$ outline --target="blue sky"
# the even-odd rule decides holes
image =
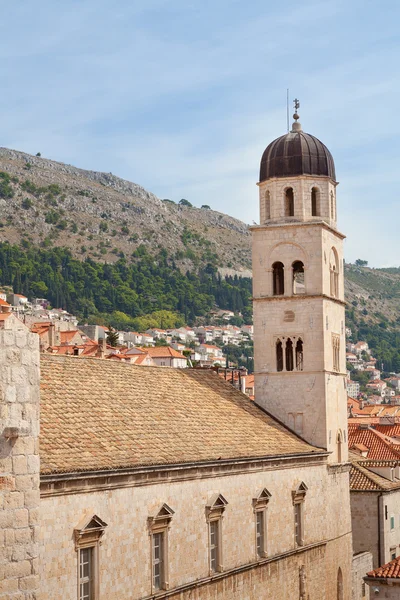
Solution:
[[[110,172],[140,184],[162,198],[187,199],[199,207],[203,203],[250,223],[258,220],[257,180],[260,157],[268,142],[286,132],[286,88],[290,87],[290,98],[299,97],[302,128],[320,138],[332,152],[340,185],[338,189],[339,228],[347,235],[345,257],[348,262],[362,257],[375,266],[400,266],[400,244],[397,229],[400,118],[399,114],[400,4],[397,0],[310,0],[281,2],[230,0],[69,0],[65,2],[20,0],[2,8],[3,26],[0,41],[0,145],[21,150],[90,169]]]

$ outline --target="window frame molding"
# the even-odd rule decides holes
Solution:
[[[77,553],[77,599],[81,598],[80,593],[81,575],[80,577],[81,550],[92,548],[92,574],[91,578],[92,582],[91,596],[91,600],[100,600],[100,582],[99,549],[107,524],[94,513],[89,517],[86,515],[74,529],[74,537],[75,549]]]
[[[296,548],[305,546],[304,523],[304,507],[305,499],[308,488],[303,481],[292,491],[292,499],[294,510],[294,543]],[[296,532],[296,514],[297,506],[299,511],[299,523],[300,531],[298,536]]]
[[[222,494],[214,494],[210,499],[206,506],[206,517],[208,533],[208,559],[209,575],[211,576],[216,573],[222,572],[224,570],[223,561],[222,529],[223,514],[228,503]],[[211,523],[218,523],[217,532],[218,539],[217,542],[217,565],[215,571],[211,567]]]
[[[268,554],[267,547],[267,535],[268,531],[267,522],[267,510],[269,502],[272,496],[270,492],[265,488],[261,489],[252,500],[253,511],[254,515],[255,527],[255,554],[256,560],[262,560],[263,558],[267,558]],[[262,544],[262,548],[259,554],[258,552],[257,537],[257,514],[262,513],[263,517],[263,521]]]
[[[150,543],[150,558],[151,580],[151,595],[160,591],[169,589],[169,570],[168,549],[169,543],[168,536],[172,518],[175,513],[176,512],[165,503],[163,503],[156,515],[148,517],[148,528]],[[154,535],[159,533],[163,534],[162,541],[162,565],[160,587],[155,588],[154,581],[154,560],[153,555],[154,539]]]

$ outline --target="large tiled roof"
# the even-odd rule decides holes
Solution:
[[[368,449],[367,458],[375,460],[400,460],[400,443],[397,448],[390,440],[385,440],[385,435],[369,427],[366,428],[359,424],[348,423],[348,440],[349,448],[352,449],[362,445]]]
[[[143,465],[181,463],[225,459],[315,453],[323,451],[309,445],[276,421],[235,388],[210,371],[146,367],[90,358],[41,355],[41,427],[40,448],[42,473],[68,472],[125,468]]]
[[[350,475],[350,489],[353,491],[363,491],[382,490],[381,486],[376,482],[372,476],[371,472],[366,469],[362,468],[359,464],[352,464]]]
[[[367,573],[367,576],[371,578],[400,578],[400,555],[390,562],[374,570]]]

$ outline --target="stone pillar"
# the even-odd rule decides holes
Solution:
[[[39,337],[31,333],[13,314],[0,323],[0,404],[0,600],[39,600],[38,591],[39,583],[38,564],[39,494],[39,450],[38,446],[39,424]]]

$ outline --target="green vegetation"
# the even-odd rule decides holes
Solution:
[[[12,198],[14,195],[14,191],[12,186],[11,185],[11,177],[8,173],[4,172],[0,172],[0,198],[5,198],[3,199]]]
[[[13,285],[15,293],[22,293],[29,297],[34,296],[39,281],[49,290],[46,295],[53,306],[62,307],[92,322],[110,323],[114,327],[119,327],[122,319],[126,328],[143,330],[152,327],[173,327],[184,322],[192,323],[195,318],[206,314],[214,307],[236,311],[241,311],[246,322],[251,322],[251,280],[247,278],[229,277],[222,278],[212,263],[183,275],[165,249],[160,250],[156,256],[150,255],[144,245],[138,246],[130,261],[122,254],[115,264],[98,263],[91,259],[81,260],[74,258],[69,250],[64,248],[50,248],[51,238],[44,238],[41,248],[30,247],[26,249],[0,242],[0,285]],[[81,245],[81,253],[86,254],[87,248]]]
[[[192,202],[191,204],[188,200],[184,199],[181,199],[179,202],[180,205],[183,206],[189,207],[193,207]]]

